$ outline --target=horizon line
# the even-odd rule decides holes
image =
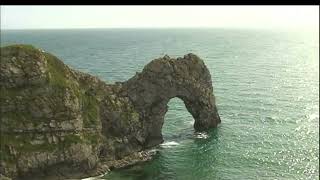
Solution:
[[[289,27],[244,27],[215,27],[211,26],[193,27],[186,26],[184,27],[84,27],[64,28],[54,28],[56,27],[48,28],[4,28],[6,29],[0,28],[0,31],[15,30],[77,30],[96,29],[243,29],[268,30],[312,30],[319,31],[319,27],[317,28],[298,28],[292,29]]]

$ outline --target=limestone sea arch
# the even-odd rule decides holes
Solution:
[[[215,103],[215,98],[213,94],[213,90],[211,76],[209,71],[202,60],[197,56],[193,54],[188,54],[181,58],[174,59],[166,55],[162,58],[155,59],[145,66],[142,72],[137,74],[133,77],[124,83],[124,87],[130,99],[140,114],[147,127],[147,137],[146,142],[147,146],[152,146],[160,143],[163,141],[161,131],[164,119],[164,116],[168,109],[167,105],[170,99],[177,97],[183,100],[184,104],[195,120],[194,125],[195,130],[200,131],[206,130],[210,128],[215,127],[220,123],[220,118]]]
[[[210,72],[200,58],[192,53],[176,59],[166,56],[153,60],[141,71],[127,81],[113,84],[107,84],[96,77],[70,68],[52,54],[45,52],[30,45],[12,45],[1,48],[0,81],[1,90],[0,94],[1,110],[1,152],[0,174],[15,179],[39,178],[44,179],[48,177],[78,178],[98,175],[108,170],[148,159],[149,155],[143,152],[147,149],[163,142],[161,131],[168,103],[171,98],[177,97],[183,100],[187,109],[195,119],[194,128],[198,131],[203,131],[217,126],[220,122],[214,96]]]

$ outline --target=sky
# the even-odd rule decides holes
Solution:
[[[199,28],[203,27],[208,28],[253,28],[272,29],[276,28],[293,29],[319,29],[319,6],[1,6],[1,29],[57,29],[80,28],[177,28],[190,27]]]

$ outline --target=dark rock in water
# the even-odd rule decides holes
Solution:
[[[182,58],[173,59],[168,56],[154,60],[145,66],[142,72],[137,74],[126,82],[119,82],[115,84],[107,84],[96,77],[71,69],[56,57],[50,54],[28,45],[13,45],[1,48],[0,82],[1,118],[1,147],[0,178],[9,177],[15,179],[35,179],[80,178],[102,174],[110,169],[123,167],[138,162],[150,160],[150,154],[146,150],[163,142],[161,131],[169,99],[176,97],[182,99],[195,120],[194,128],[200,132],[216,126],[220,121],[215,102],[210,74],[203,61],[195,55],[191,54],[186,55]]]

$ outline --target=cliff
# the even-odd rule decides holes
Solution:
[[[144,67],[143,71],[137,74],[128,81],[114,84],[107,84],[96,77],[71,69],[56,57],[51,54],[28,45],[14,45],[1,48],[0,82],[1,118],[1,143],[0,154],[1,158],[0,175],[15,179],[33,179],[68,178],[72,177],[81,178],[101,174],[113,168],[118,168],[141,161],[150,160],[150,155],[146,150],[163,142],[161,131],[168,103],[171,98],[177,97],[183,100],[188,110],[195,119],[194,128],[201,131],[216,127],[220,120],[215,103],[210,73],[201,59],[192,53],[180,58],[174,59],[167,56],[152,61]]]

